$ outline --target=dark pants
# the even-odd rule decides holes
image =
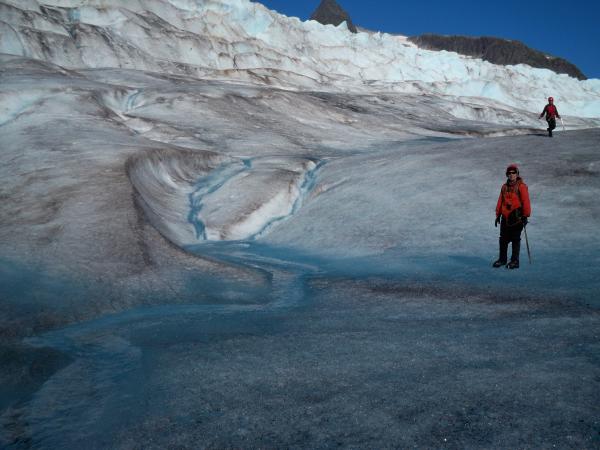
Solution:
[[[504,217],[502,217],[501,224],[499,242],[499,250],[500,254],[499,258],[502,262],[507,261],[508,244],[512,242],[512,250],[511,261],[519,262],[520,247],[521,233],[523,229],[523,224],[520,222],[512,226],[508,226]]]
[[[552,136],[552,129],[553,131],[556,127],[556,119],[553,117],[547,119],[548,126],[547,130],[548,130],[550,136]]]

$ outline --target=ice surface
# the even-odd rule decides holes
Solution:
[[[216,170],[207,177],[203,177],[196,182],[195,189],[190,195],[192,206],[190,219],[196,226],[198,237],[207,240],[232,240],[251,239],[264,232],[267,228],[291,215],[294,211],[294,205],[301,202],[302,187],[316,166],[313,161],[284,158],[261,158],[248,161],[242,164],[238,163],[229,164]],[[190,245],[196,242],[189,241],[184,244]]]
[[[599,292],[600,239],[599,121],[597,117],[598,80],[583,82],[522,66],[504,68],[446,53],[424,52],[396,36],[346,31],[285,18],[247,1],[183,1],[60,0],[39,3],[2,2],[2,16],[2,45],[15,53],[0,56],[0,447],[14,448],[369,447],[593,447],[597,440]],[[524,244],[519,271],[490,268],[498,252],[494,208],[507,163],[517,162],[530,189],[534,211],[528,230],[533,263],[529,265]],[[538,116],[547,92],[556,97],[568,128],[549,139]]]
[[[152,218],[153,225],[172,241],[179,245],[185,245],[196,241],[193,225],[188,219],[191,206],[188,198],[193,192],[193,187],[197,179],[206,174],[217,169],[218,164],[224,164],[223,159],[217,155],[207,152],[175,151],[167,151],[153,152],[131,159],[128,163],[128,173],[132,183],[136,190],[140,203],[148,216]]]
[[[0,52],[6,54],[26,56],[26,52],[20,40],[17,32],[8,24],[0,21]]]

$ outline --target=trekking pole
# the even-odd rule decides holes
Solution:
[[[562,117],[560,118],[563,130],[564,131],[566,131],[564,123]]]
[[[528,239],[526,228],[526,225],[523,229],[525,235],[526,245],[529,260],[530,266],[532,263],[530,249]]]

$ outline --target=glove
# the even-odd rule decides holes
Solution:
[[[521,220],[524,228],[528,223],[528,218],[524,216],[521,219]]]
[[[502,217],[499,215],[498,215],[495,220],[495,227],[497,227],[500,222],[500,218]]]

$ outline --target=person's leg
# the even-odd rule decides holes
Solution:
[[[507,227],[503,217],[501,223],[499,242],[499,258],[493,263],[493,267],[498,267],[503,266],[507,264],[507,260],[508,246],[510,239],[507,235]]]
[[[549,137],[552,137],[552,132],[556,127],[556,122],[555,118],[550,118],[548,121],[549,128],[548,126]]]
[[[520,243],[520,239],[517,239],[512,241],[512,253],[510,262],[508,264],[508,268],[512,269],[519,268]]]
[[[512,227],[510,231],[510,239],[512,243],[512,250],[511,259],[507,267],[511,269],[519,268],[520,247],[521,237],[521,232],[523,228],[522,224],[519,224]]]

